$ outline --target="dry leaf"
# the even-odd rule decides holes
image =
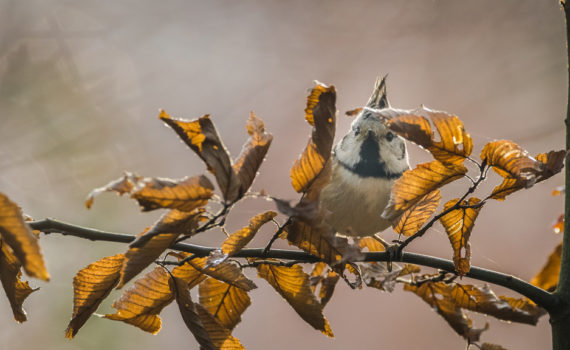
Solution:
[[[90,208],[96,196],[104,192],[114,191],[121,195],[127,193],[134,199],[137,200],[143,211],[148,211],[161,208],[176,209],[183,211],[191,211],[199,207],[205,206],[213,194],[213,186],[209,179],[203,175],[185,178],[177,180],[162,178],[145,178],[126,172],[124,176],[92,191],[88,196],[85,205]]]
[[[385,251],[385,248],[379,241],[372,237],[362,237],[364,238],[360,238],[359,243],[360,248],[362,249],[366,247],[370,252],[380,252]]]
[[[447,166],[436,160],[429,163],[420,164],[414,169],[405,171],[401,178],[396,181],[393,187],[390,200],[382,215],[384,218],[393,219],[397,217],[417,203],[426,195],[444,185],[462,177],[466,174],[467,168],[461,164]]]
[[[439,219],[445,229],[453,249],[454,253],[453,259],[456,271],[461,276],[465,275],[470,269],[470,249],[469,238],[480,209],[480,207],[476,208],[459,208],[451,211]],[[463,201],[460,205],[467,206],[471,206],[480,203],[479,199],[473,197],[467,201]],[[455,206],[460,199],[454,199],[447,202],[444,206],[444,212]]]
[[[507,349],[497,344],[487,343],[482,343],[480,347],[481,350],[507,350]]]
[[[322,313],[322,306],[317,300],[311,290],[309,277],[298,264],[291,267],[286,267],[263,264],[257,266],[259,277],[265,279],[294,309],[306,322],[329,337],[333,337],[332,331],[328,322]]]
[[[507,140],[500,140],[486,144],[481,153],[481,159],[487,164],[493,167],[496,172],[503,177],[509,177],[518,179],[524,181],[530,187],[535,181],[536,175],[541,169],[540,163],[534,159],[523,149],[514,142]]]
[[[95,262],[80,270],[75,276],[73,281],[74,293],[74,306],[72,319],[69,324],[66,331],[66,337],[70,339],[74,337],[80,329],[117,284],[119,280],[121,268],[124,260],[124,254],[119,254],[109,257],[105,257],[100,260]]]
[[[365,284],[370,287],[376,288],[382,291],[386,291],[391,293],[395,289],[396,283],[396,278],[400,277],[401,268],[395,268],[390,271],[388,269],[386,263],[372,262],[359,265],[362,273],[362,279]]]
[[[357,116],[363,109],[362,107],[358,107],[360,108],[356,108],[346,111],[345,114],[346,116],[351,117]]]
[[[184,212],[176,210],[170,210],[161,217],[149,230],[145,232],[132,242],[126,253],[120,280],[118,286],[120,288],[157,259],[164,251],[172,245],[181,234],[191,234],[197,227],[197,219],[202,211],[190,212]]]
[[[555,290],[558,283],[560,269],[562,249],[562,241],[550,255],[546,263],[541,270],[530,282],[532,284],[547,291],[551,292]]]
[[[564,214],[560,214],[558,218],[555,223],[552,227],[554,232],[558,234],[564,231]]]
[[[336,102],[336,92],[334,86],[329,87],[319,83],[318,82],[311,92],[307,100],[307,106],[305,110],[307,121],[313,126],[312,135],[305,149],[298,160],[296,160],[291,169],[291,179],[293,187],[297,192],[307,192],[309,187],[322,171],[331,155],[331,151],[334,140],[336,113],[335,100]]]
[[[191,299],[190,290],[187,283],[183,280],[173,276],[170,280],[171,289],[176,291],[176,300],[182,317],[186,325],[193,335],[200,346],[200,349],[209,350],[215,350],[217,349],[213,343],[208,333],[204,327],[197,312],[196,308]]]
[[[14,254],[22,265],[24,270],[28,276],[38,278],[45,281],[49,281],[49,275],[46,269],[40,249],[37,238],[26,223],[21,212],[20,208],[5,195],[0,192],[0,234],[3,244],[7,244],[13,251]]]
[[[410,236],[416,233],[432,215],[436,210],[441,199],[441,195],[439,189],[437,189],[422,197],[420,200],[405,211],[394,221],[393,226],[396,232],[405,236]]]
[[[240,193],[245,194],[255,179],[258,170],[264,160],[273,138],[271,134],[266,133],[263,121],[256,116],[252,111],[246,125],[247,132],[250,136],[244,145],[240,155],[233,166],[235,172],[240,180],[241,186]]]
[[[4,242],[0,241],[1,246],[0,255],[0,280],[7,297],[11,306],[14,318],[18,322],[23,322],[27,320],[26,312],[23,309],[23,303],[30,294],[39,289],[32,289],[26,281],[21,281],[21,264],[14,254],[13,250]]]
[[[182,279],[188,282],[190,288],[200,283],[209,276],[226,283],[241,289],[247,291],[257,288],[254,282],[247,278],[236,264],[232,262],[224,262],[215,266],[206,267],[207,263],[207,258],[195,258],[186,262],[184,265],[174,268],[172,272],[174,276]],[[185,254],[181,256],[189,256]]]
[[[232,336],[230,330],[222,326],[204,307],[199,304],[194,304],[197,311],[204,329],[208,332],[209,336],[213,343],[216,349],[225,350],[243,350],[245,349],[241,344],[238,339]]]
[[[340,275],[334,271],[330,269],[324,270],[328,266],[322,262],[317,262],[314,266],[310,276],[311,290],[315,293],[319,285],[320,287],[320,291],[316,294],[323,308],[331,299],[335,289],[336,285],[340,278]]]
[[[234,171],[229,153],[223,144],[212,121],[210,119],[208,114],[196,120],[191,121],[171,118],[166,112],[162,111],[158,117],[174,130],[179,136],[206,164],[209,171],[213,173],[224,198],[227,202],[232,203],[242,196],[240,179]]]
[[[133,287],[124,291],[121,297],[113,303],[112,307],[117,310],[115,314],[106,314],[105,318],[124,322],[130,324],[150,333],[155,334],[159,332],[161,328],[161,320],[158,315],[164,308],[174,300],[174,292],[171,290],[169,281],[170,277],[169,273],[162,267],[157,267],[136,281]]]
[[[218,322],[226,328],[232,330],[241,320],[241,316],[251,303],[249,296],[244,290],[215,279],[209,278],[199,285],[200,304],[212,315],[216,318]]]

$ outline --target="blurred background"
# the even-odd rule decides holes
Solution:
[[[566,101],[566,54],[563,14],[556,0],[479,1],[427,0],[387,1],[142,1],[0,0],[0,189],[35,219],[48,217],[105,230],[137,234],[159,217],[160,212],[140,213],[136,203],[109,193],[99,197],[89,212],[82,203],[88,192],[129,170],[145,176],[180,177],[206,172],[203,163],[157,118],[159,107],[176,117],[193,119],[209,112],[232,156],[237,156],[246,137],[245,120],[253,109],[276,137],[253,188],[286,199],[298,199],[289,182],[289,168],[304,147],[311,128],[304,121],[305,98],[314,79],[337,86],[339,117],[337,137],[344,134],[351,120],[343,112],[366,103],[377,75],[389,73],[388,94],[392,106],[409,109],[423,104],[459,115],[474,139],[476,152],[488,141],[505,137],[521,144],[533,154],[564,147],[564,120]],[[336,336],[331,340],[305,324],[276,292],[249,270],[259,287],[251,293],[253,302],[233,334],[249,349],[465,349],[465,342],[421,299],[399,288],[392,295],[373,289],[351,290],[342,282],[324,311]],[[163,330],[155,337],[123,323],[92,317],[72,342],[63,338],[72,310],[72,279],[77,270],[99,258],[125,251],[125,245],[90,241],[54,234],[40,238],[52,282],[30,281],[41,288],[24,303],[30,320],[19,326],[13,319],[7,299],[0,295],[0,340],[5,349],[140,349],[197,348],[196,342],[184,325],[174,304],[163,311]],[[550,226],[562,210],[563,200],[550,194],[564,179],[561,175],[510,197],[503,203],[490,201],[480,214],[471,238],[472,264],[509,273],[528,280],[538,272],[561,237],[554,234]],[[548,317],[543,317],[537,327],[506,323],[474,314],[475,326],[491,325],[481,340],[498,343],[509,349],[545,349],[551,346]],[[438,225],[408,250],[450,258],[453,253],[443,229]],[[259,199],[246,201],[229,216],[229,231],[247,224],[248,218],[273,205]],[[191,239],[196,244],[217,245],[224,237],[221,232],[214,231]],[[269,224],[249,246],[264,247],[274,229]],[[460,181],[445,190],[446,199],[455,198],[468,184]],[[423,152],[411,146],[412,164],[430,159]],[[121,294],[115,291],[99,309],[99,313],[111,312],[110,302]],[[479,195],[484,196],[498,179],[493,177]],[[517,295],[495,286],[497,294]]]

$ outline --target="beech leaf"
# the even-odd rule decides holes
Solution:
[[[181,266],[179,266],[173,269],[172,274],[188,282],[190,288],[200,283],[209,276],[230,285],[241,289],[247,291],[257,288],[254,282],[247,278],[236,264],[232,262],[224,262],[215,266],[207,266],[207,257],[202,258],[195,258],[188,261]],[[182,256],[189,256],[185,254],[182,254]]]
[[[432,215],[436,210],[441,199],[441,195],[439,189],[432,191],[424,196],[417,202],[405,211],[394,221],[393,226],[396,232],[405,236],[410,236],[416,233]]]
[[[89,318],[97,309],[100,304],[109,294],[114,287],[118,284],[121,270],[124,259],[124,254],[118,254],[113,256],[103,258],[95,262],[80,270],[75,276],[73,281],[74,293],[74,303],[72,319],[69,324],[66,330],[66,337],[72,339]]]
[[[340,278],[339,274],[329,268],[330,269],[325,270],[328,265],[322,262],[317,262],[314,266],[310,276],[311,290],[315,293],[320,285],[319,292],[316,294],[323,308],[330,300],[334,292],[336,285]]]
[[[37,278],[45,281],[49,281],[49,275],[46,269],[40,249],[37,238],[26,223],[21,212],[20,208],[5,195],[0,192],[0,236],[4,244],[9,246],[18,260],[22,265],[24,270],[28,276]]]
[[[313,327],[329,337],[334,337],[329,324],[322,312],[322,306],[317,300],[311,290],[309,277],[298,264],[291,267],[286,267],[264,264],[257,265],[258,276],[265,279],[293,308],[299,315],[299,316]]]
[[[209,313],[201,304],[194,304],[204,328],[208,333],[210,338],[216,349],[225,350],[244,350],[245,348],[241,344],[238,339],[232,336],[230,331],[218,322],[216,318]]]
[[[547,261],[541,270],[530,282],[532,284],[547,291],[551,292],[555,290],[558,283],[559,275],[560,271],[562,248],[562,241],[554,250],[549,256]]]
[[[241,320],[241,316],[251,303],[249,296],[244,290],[223,282],[221,282],[215,279],[209,278],[199,285],[200,304],[211,314],[216,318],[221,325],[230,330],[232,330]]]

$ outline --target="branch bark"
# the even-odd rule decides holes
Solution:
[[[551,313],[558,307],[558,301],[555,296],[516,277],[498,272],[477,267],[471,267],[470,271],[466,276],[477,280],[491,283],[508,288],[530,299]],[[51,219],[46,219],[39,221],[29,222],[30,227],[35,230],[39,230],[45,233],[58,233],[96,241],[106,241],[124,243],[129,243],[136,239],[134,235],[109,232],[87,228]],[[262,248],[254,248],[250,249],[243,249],[233,257],[250,258],[270,258],[299,261],[305,263],[313,263],[321,260],[317,257],[301,251],[274,249],[266,251]],[[443,270],[453,273],[455,269],[452,261],[426,255],[403,252],[400,261]],[[206,256],[217,248],[207,247],[184,243],[176,243],[170,247],[176,250],[192,253],[198,256]],[[372,253],[364,253],[363,258],[357,261],[389,261],[389,254],[384,252],[374,252]]]

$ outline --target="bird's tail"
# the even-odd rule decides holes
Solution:
[[[386,90],[386,86],[385,82],[386,82],[387,75],[383,76],[385,77],[378,76],[377,80],[376,80],[373,92],[366,106],[367,107],[375,109],[381,109],[389,107],[389,103],[387,97]]]

